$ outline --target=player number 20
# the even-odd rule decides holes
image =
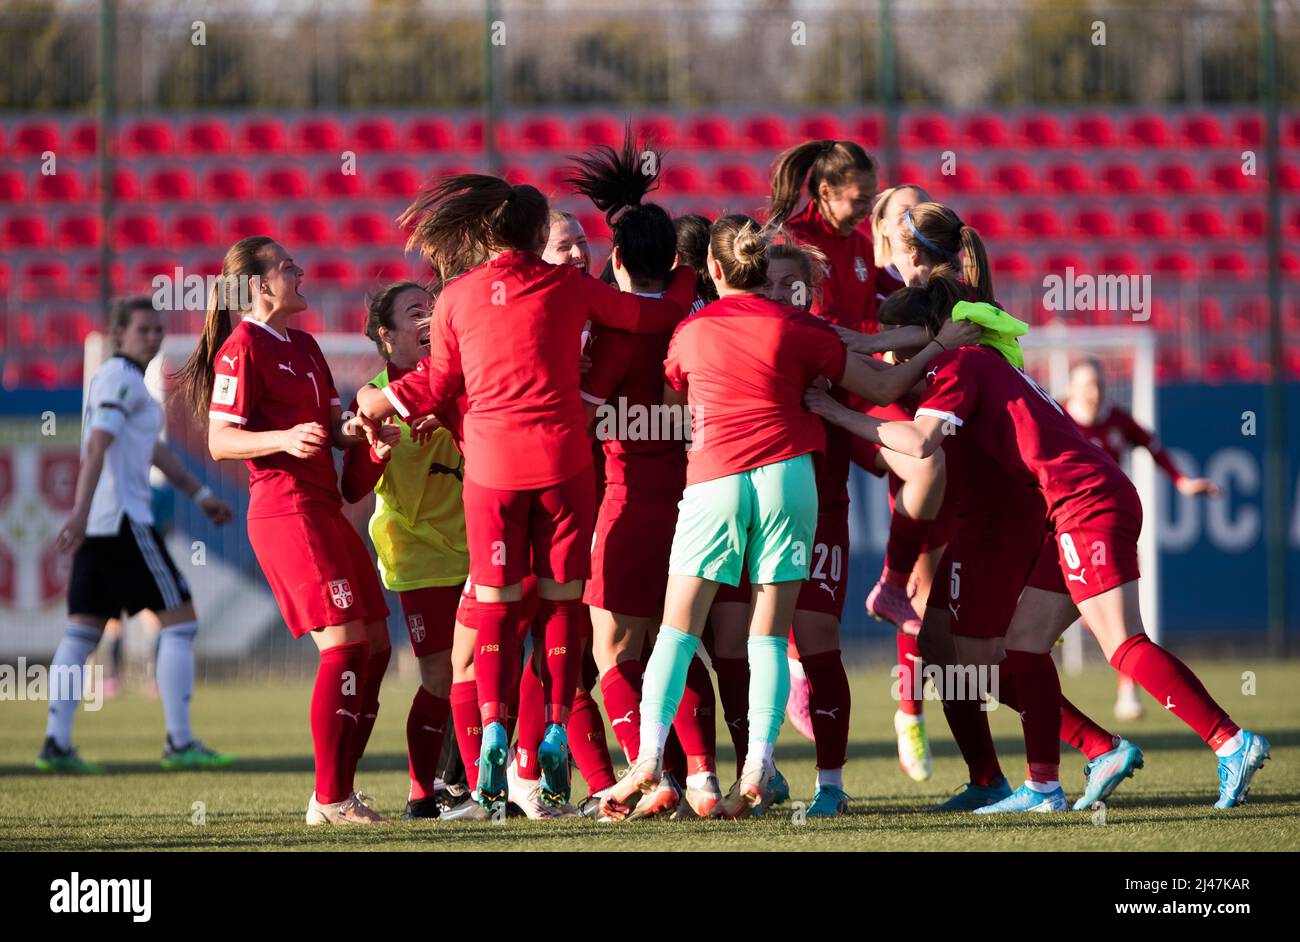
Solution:
[[[825,566],[829,557],[830,569],[830,581],[838,582],[841,578],[843,561],[842,556],[842,548],[839,544],[829,547],[823,543],[817,543],[814,548],[815,562],[812,573],[811,578],[821,581],[827,581]]]

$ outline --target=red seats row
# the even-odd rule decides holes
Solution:
[[[1077,197],[1099,194],[1131,195],[1146,194],[1180,196],[1208,193],[1230,195],[1262,193],[1268,185],[1267,170],[1257,163],[1254,173],[1245,173],[1241,162],[1220,162],[1203,169],[1182,161],[1166,161],[1155,166],[1148,175],[1138,164],[1129,162],[1105,165],[1095,171],[1083,163],[1071,162],[1046,165],[1041,171],[1028,161],[1011,161],[998,164],[986,171],[971,161],[959,161],[951,174],[941,174],[937,163],[933,168],[904,159],[893,173],[886,172],[887,184],[915,183],[940,192],[970,193],[995,192],[1011,195],[1043,195]],[[1300,193],[1300,163],[1283,163],[1280,168],[1280,188],[1287,193]]]

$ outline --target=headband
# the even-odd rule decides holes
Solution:
[[[912,220],[910,208],[904,212],[903,217],[915,238],[928,249],[939,256],[955,262],[958,254],[950,252],[939,247],[926,238],[918,229]]]

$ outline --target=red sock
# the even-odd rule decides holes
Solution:
[[[803,667],[810,687],[809,706],[814,733],[817,769],[830,770],[845,766],[849,733],[849,717],[851,702],[849,683],[839,649],[802,657]]]
[[[540,769],[537,759],[537,751],[545,732],[545,708],[543,683],[531,659],[524,664],[519,685],[517,734],[516,745],[516,768],[520,778],[535,781],[540,778]]]
[[[478,774],[478,762],[481,751],[482,728],[478,705],[478,695],[475,681],[452,683],[449,704],[455,728],[455,736],[465,770],[467,784],[472,791],[477,786]]]
[[[575,764],[587,785],[589,794],[605,790],[617,783],[606,739],[606,733],[602,716],[598,705],[588,692],[580,688],[575,692],[568,724],[568,740]]]
[[[545,660],[542,680],[545,697],[547,723],[566,723],[572,702],[571,692],[579,687],[583,664],[582,604],[580,599],[562,600],[541,599],[540,603],[539,618],[544,627]]]
[[[899,710],[910,715],[921,715],[923,711],[923,700],[914,698],[912,693],[923,690],[923,666],[916,637],[898,631],[896,638],[897,661],[901,689],[900,693]]]
[[[696,657],[692,661],[688,670],[685,687],[673,725],[686,759],[686,772],[690,774],[716,770],[716,700],[711,676],[700,658]]]
[[[736,753],[737,778],[741,772],[748,746],[748,700],[749,670],[747,658],[735,658],[713,657],[713,665],[718,684],[718,697],[721,702],[725,722]]]
[[[664,768],[666,773],[670,775],[679,783],[683,782],[688,770],[688,762],[680,740],[676,733],[675,729],[670,729],[665,745],[664,760]]]
[[[506,706],[511,700],[511,689],[518,675],[517,633],[523,602],[477,602],[478,623],[474,667],[482,725],[505,720]]]
[[[600,684],[607,713],[611,720],[611,727],[629,764],[636,762],[640,747],[640,705],[643,664],[638,660],[618,662],[601,677]]]
[[[1028,765],[1028,780],[1041,783],[1059,781],[1060,752],[1061,696],[1059,677],[1050,654],[1008,650],[1005,659],[999,666],[1000,674],[1011,673],[1023,727]]]
[[[361,712],[367,655],[367,645],[364,641],[335,645],[321,652],[310,708],[310,721],[314,750],[316,800],[322,804],[332,804],[348,798],[353,792],[353,775],[352,746]],[[356,681],[349,683],[346,675],[350,672]]]
[[[1070,701],[1062,695],[1059,737],[1061,741],[1079,750],[1090,760],[1115,748],[1116,737],[1081,711]],[[1015,691],[1013,671],[1000,671],[997,699],[999,703],[1015,711],[1020,712],[1019,700]]]
[[[1186,724],[1212,748],[1216,749],[1238,732],[1239,728],[1213,699],[1196,676],[1184,663],[1154,642],[1145,633],[1129,638],[1116,650],[1110,661],[1114,668],[1135,681],[1161,704]]]
[[[986,712],[982,710],[980,701],[973,699],[943,701],[943,711],[953,736],[968,767],[971,784],[983,786],[1003,777],[993,743]]]
[[[409,771],[411,783],[410,799],[418,799],[432,797],[435,779],[442,750],[447,718],[450,706],[449,700],[435,696],[421,685],[417,690],[409,710],[406,729]]]
[[[886,580],[897,584],[900,576],[902,580],[901,585],[905,587],[925,544],[933,520],[916,519],[904,516],[896,510],[891,514],[890,529],[885,554],[885,569],[884,576]]]
[[[379,693],[391,656],[391,646],[387,646],[379,651],[371,651],[368,655],[366,663],[366,671],[362,695],[360,715],[352,746],[352,759],[354,770],[365,750],[376,722],[379,709]]]

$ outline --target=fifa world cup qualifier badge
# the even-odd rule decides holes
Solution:
[[[350,608],[353,602],[353,593],[348,579],[330,581],[328,585],[331,599],[334,605],[341,609]]]

